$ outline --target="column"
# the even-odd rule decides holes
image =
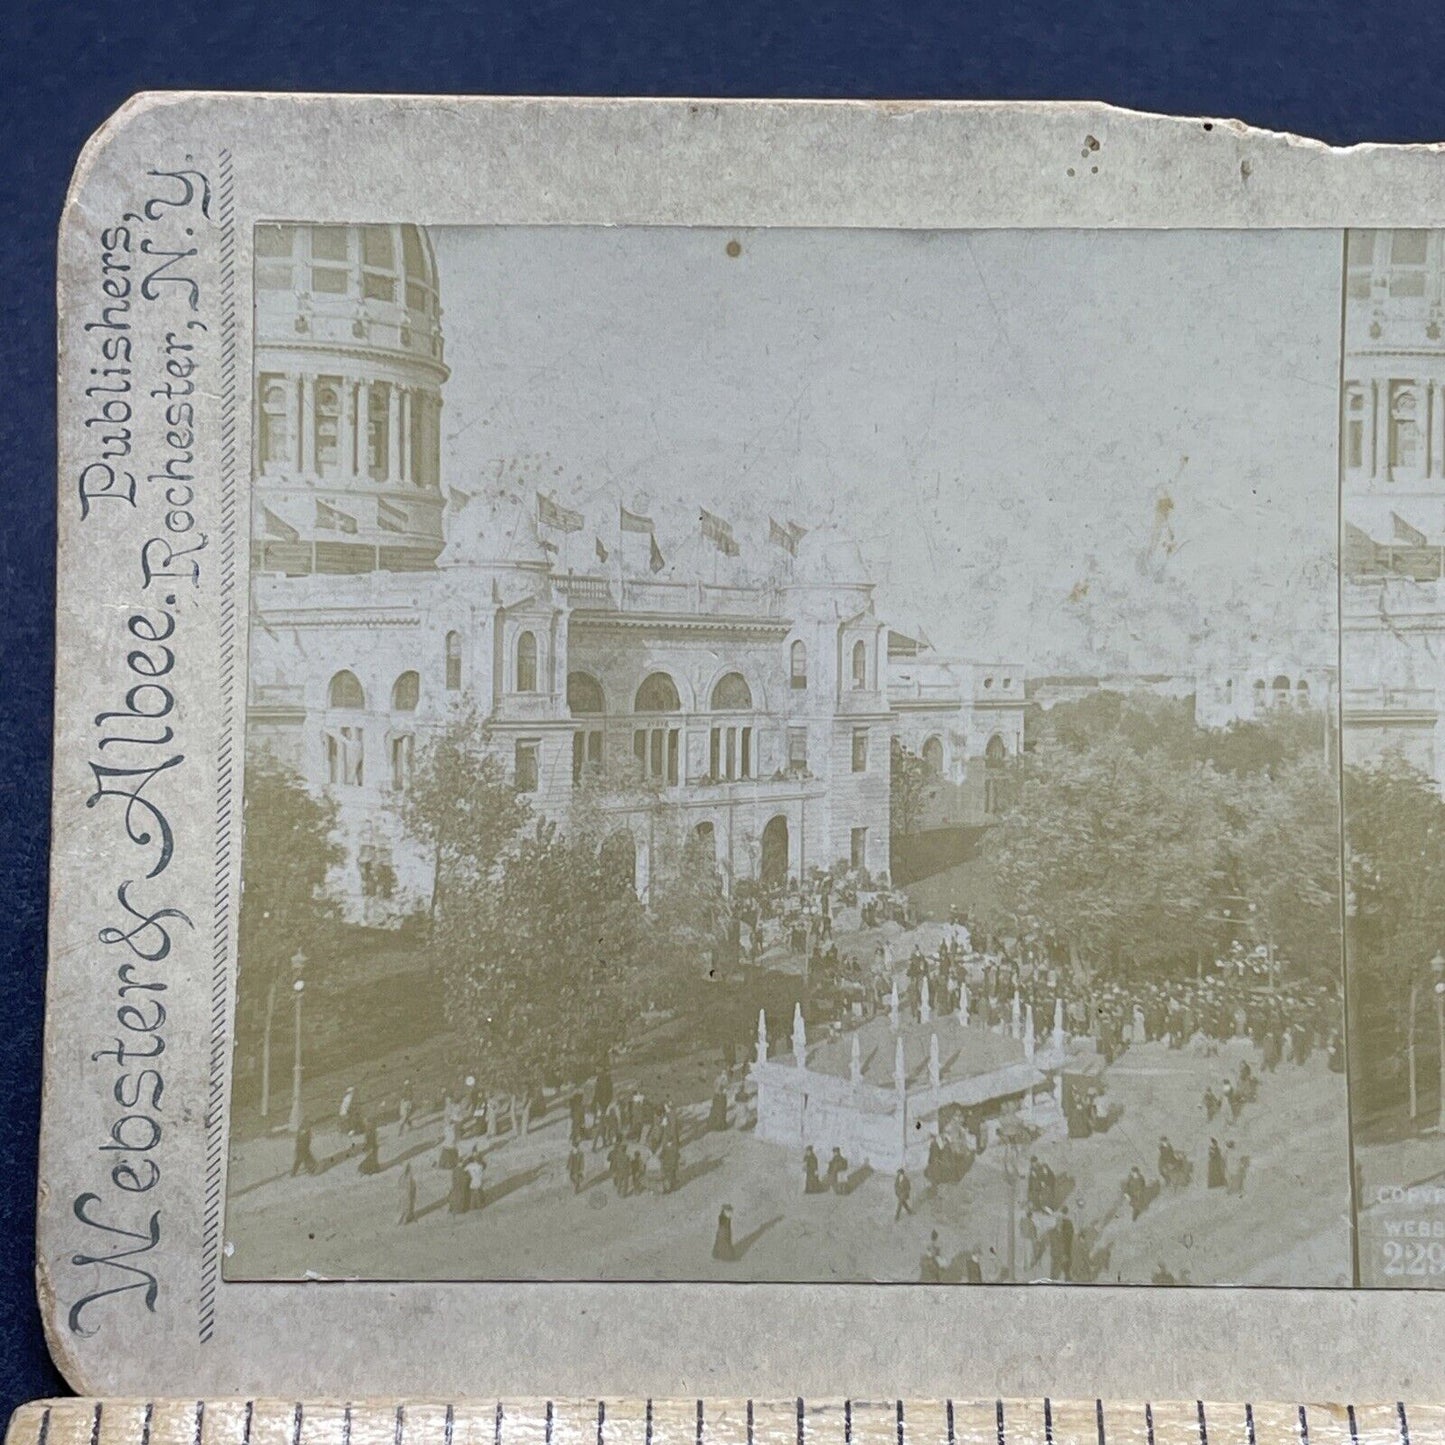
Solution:
[[[1370,432],[1369,436],[1370,474],[1372,478],[1379,476],[1380,388],[1378,379],[1372,379],[1370,385],[1370,413],[1369,420]]]
[[[1431,399],[1432,426],[1434,438],[1434,444],[1432,449],[1433,475],[1438,478],[1445,477],[1445,388],[1431,384],[1427,389]]]
[[[369,478],[371,474],[370,465],[370,417],[371,411],[370,394],[370,382],[361,379],[357,388],[358,436],[357,464],[359,477]]]
[[[343,478],[353,479],[358,475],[358,443],[356,400],[356,385],[350,377],[343,377],[341,385],[341,408],[339,445],[341,450],[340,469]]]
[[[1434,411],[1432,389],[1424,379],[1416,379],[1416,399],[1421,451],[1419,474],[1422,479],[1432,475],[1435,463],[1434,436]]]
[[[303,476],[312,477],[316,471],[315,450],[315,382],[313,377],[303,376],[298,379],[301,403],[300,468]]]
[[[413,418],[413,393],[409,388],[401,392],[400,397],[401,419],[402,419],[400,479],[407,482],[412,481],[412,440]]]
[[[386,477],[389,482],[399,481],[401,474],[401,413],[399,388],[394,384],[389,384],[387,389],[388,401],[388,454],[386,470]]]

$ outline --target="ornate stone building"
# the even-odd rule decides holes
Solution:
[[[889,872],[890,743],[897,731],[963,796],[976,773],[974,811],[985,811],[987,768],[1022,747],[1023,668],[949,665],[923,643],[889,632],[855,544],[832,528],[796,529],[760,573],[687,561],[662,570],[649,518],[586,518],[552,499],[451,477],[444,497],[440,472],[440,408],[445,379],[435,261],[424,230],[396,227],[264,227],[257,246],[256,438],[248,747],[275,756],[336,799],[347,858],[336,884],[354,916],[378,923],[414,908],[430,889],[429,865],[402,831],[400,805],[425,739],[468,708],[483,716],[513,782],[543,813],[564,821],[584,796],[629,858],[644,895],[657,861],[690,837],[708,843],[724,878],[782,879],[843,861],[877,875]],[[586,521],[588,567],[568,567],[561,553]],[[715,535],[702,554],[737,552],[729,536]]]
[[[1445,374],[1445,231],[1353,231],[1348,236],[1340,455],[1343,481],[1342,698],[1346,760],[1358,762],[1395,751],[1445,785],[1445,731],[1442,724],[1442,688],[1445,678]]]

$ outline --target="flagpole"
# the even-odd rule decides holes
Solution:
[[[617,504],[617,533],[615,555],[618,579],[618,608],[622,611],[625,600],[625,592],[622,519],[623,511],[619,488]]]

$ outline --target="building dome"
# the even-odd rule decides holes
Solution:
[[[799,541],[791,579],[794,585],[848,587],[869,586],[870,581],[857,543],[831,524],[808,530]]]
[[[255,264],[258,334],[284,336],[286,328],[275,323],[285,317],[293,335],[345,345],[364,340],[369,346],[443,362],[436,257],[426,230],[413,225],[346,226],[263,224],[255,229]]]
[[[440,567],[475,566],[545,568],[550,567],[550,557],[543,545],[536,525],[533,504],[518,494],[508,491],[489,491],[474,495],[450,511],[446,523],[447,543],[437,560]]]
[[[266,224],[255,229],[255,475],[257,504],[253,520],[253,561],[258,570],[287,573],[430,569],[442,545],[443,500],[440,486],[441,388],[445,380],[436,258],[426,231],[410,224],[361,226]]]
[[[1360,230],[1349,231],[1347,243],[1347,317],[1353,343],[1367,347],[1370,343],[1445,351],[1445,332],[1441,325],[1445,304],[1445,234],[1431,230]]]

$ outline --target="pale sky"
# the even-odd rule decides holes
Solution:
[[[747,567],[773,566],[781,555],[766,543],[767,517],[838,526],[855,537],[878,584],[879,611],[902,630],[919,625],[948,654],[1022,661],[1033,671],[1190,670],[1200,649],[1287,648],[1311,663],[1332,658],[1341,243],[1338,232],[914,232],[552,227],[436,229],[444,332],[452,375],[444,390],[444,480],[472,491],[500,473],[525,495],[538,485],[588,515],[588,532],[570,540],[574,566],[590,562],[594,529],[612,547],[617,501],[656,517],[661,550],[676,566],[714,558],[695,541],[699,506],[733,521]]]

